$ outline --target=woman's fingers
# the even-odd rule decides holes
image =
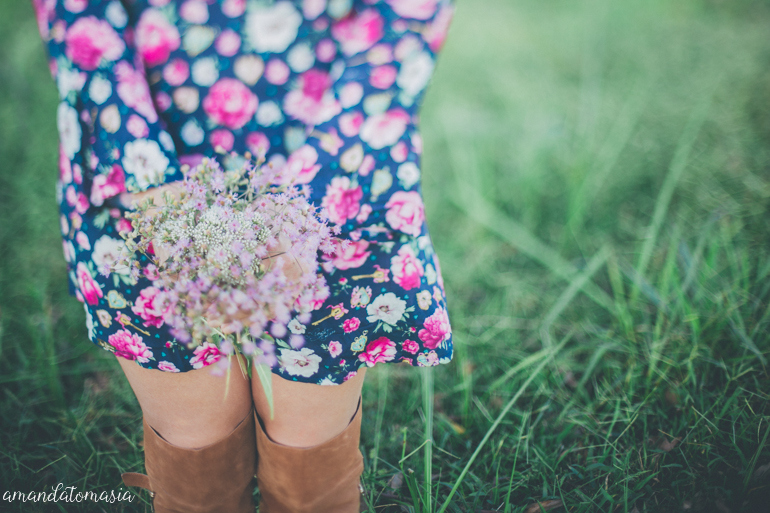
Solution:
[[[159,207],[165,205],[164,195],[165,191],[171,193],[174,198],[179,198],[184,190],[184,186],[182,182],[171,182],[166,184],[137,193],[131,193],[125,192],[120,195],[120,202],[127,208],[134,209],[138,207],[142,202],[148,198],[153,198],[155,206]]]

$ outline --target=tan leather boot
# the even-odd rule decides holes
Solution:
[[[255,509],[252,497],[256,452],[254,436],[254,417],[251,411],[228,436],[219,441],[202,448],[186,449],[171,444],[161,437],[153,428],[143,421],[146,475],[135,473],[125,473],[121,476],[126,486],[136,486],[149,490],[153,498],[154,513],[254,513]]]
[[[359,449],[361,421],[361,399],[358,408],[351,421],[342,433],[323,443],[309,448],[297,448],[276,443],[267,436],[259,421],[256,426],[256,438],[259,461],[257,476],[258,484],[261,494],[260,513],[358,513],[361,504],[359,482],[363,469],[363,457]]]

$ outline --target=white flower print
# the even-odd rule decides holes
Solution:
[[[420,170],[414,162],[405,162],[398,167],[397,176],[402,186],[406,189],[408,189],[415,185],[420,180]]]
[[[174,144],[173,139],[169,133],[164,130],[161,130],[158,135],[159,143],[168,151],[174,151]]]
[[[234,72],[237,78],[248,85],[254,85],[262,75],[265,67],[264,62],[260,56],[256,55],[243,55],[236,60],[234,66]]]
[[[272,52],[279,53],[285,51],[292,42],[296,39],[298,30],[303,20],[302,16],[290,1],[280,1],[271,6],[254,8],[247,16],[245,23],[245,32],[256,52]]]
[[[82,132],[78,117],[77,111],[65,102],[60,102],[57,112],[57,126],[61,145],[65,153],[71,161],[80,150],[81,144]]]
[[[408,95],[415,96],[421,92],[426,86],[433,72],[434,66],[434,61],[427,52],[421,52],[410,55],[402,64],[396,82],[399,87]]]
[[[128,21],[128,16],[122,4],[117,0],[115,0],[109,3],[105,11],[105,16],[112,26],[119,29],[125,27]]]
[[[297,44],[287,53],[287,62],[289,66],[294,72],[299,73],[306,71],[312,67],[315,61],[315,57],[313,52],[308,44]]]
[[[104,235],[96,240],[93,246],[92,259],[97,268],[100,272],[111,268],[118,260],[124,248],[125,244],[122,240],[115,239],[107,235]],[[114,269],[114,272],[124,275],[128,275],[131,269],[125,265]]]
[[[287,326],[291,333],[296,334],[304,334],[306,331],[306,326],[301,323],[298,319],[294,318],[289,322]]]
[[[60,99],[66,98],[70,92],[78,92],[82,90],[86,80],[86,74],[73,69],[61,69],[57,78],[57,83]]]
[[[406,302],[397,297],[393,292],[389,292],[378,296],[367,306],[367,320],[372,323],[380,321],[390,325],[395,325],[402,317],[406,309]]]
[[[192,79],[194,83],[200,86],[207,87],[212,85],[219,79],[219,70],[217,62],[214,58],[202,58],[196,60],[193,64],[191,70]]]
[[[205,135],[203,130],[196,121],[191,119],[182,126],[180,133],[182,140],[189,146],[197,146],[203,142]]]
[[[269,101],[265,101],[259,105],[256,115],[257,123],[263,126],[268,126],[280,124],[284,119],[281,109],[275,102]]]
[[[322,358],[314,353],[310,348],[303,348],[298,351],[282,348],[279,360],[282,368],[291,375],[306,377],[310,377],[317,372]]]
[[[110,133],[116,133],[120,127],[121,123],[121,117],[117,105],[111,104],[102,110],[99,116],[99,121],[104,130]]]
[[[93,317],[91,313],[88,308],[87,304],[83,303],[86,315],[86,322],[87,332],[89,340],[94,340],[96,335],[95,329],[95,325]]]
[[[164,154],[156,141],[144,139],[137,139],[137,140],[126,143],[122,160],[124,170],[128,173],[133,175],[136,180],[139,187],[143,189],[154,183],[160,181],[165,174],[169,164],[169,160]]]
[[[92,100],[99,106],[109,99],[113,91],[111,83],[107,79],[100,75],[96,75],[91,80],[88,93]]]

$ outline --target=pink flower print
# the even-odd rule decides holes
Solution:
[[[117,93],[121,100],[128,106],[143,116],[151,123],[157,122],[158,118],[157,113],[153,104],[149,88],[144,73],[136,70],[127,61],[121,61],[114,66],[114,72],[118,80]]]
[[[331,255],[324,255],[323,258],[330,261],[333,267],[340,270],[353,269],[357,267],[361,267],[372,252],[366,250],[369,246],[369,241],[361,240],[356,242],[352,242],[343,247],[343,244],[337,244],[337,247]]]
[[[385,0],[397,14],[402,17],[422,20],[426,20],[433,16],[436,10],[438,0]]]
[[[403,342],[402,347],[404,351],[412,354],[416,354],[419,350],[420,349],[419,344],[415,341],[407,339]]]
[[[418,336],[423,342],[426,348],[430,349],[434,349],[442,342],[446,339],[451,332],[449,321],[446,310],[441,307],[437,307],[436,311],[424,321],[424,328],[418,332]]]
[[[126,123],[126,128],[130,134],[136,138],[146,138],[149,134],[149,128],[146,122],[139,116],[135,114],[132,114]]]
[[[417,258],[414,252],[410,246],[406,245],[398,250],[398,254],[391,259],[391,271],[393,275],[393,280],[399,285],[407,291],[420,286],[421,276],[425,275],[422,263]]]
[[[373,210],[370,204],[366,204],[362,205],[358,215],[356,217],[356,221],[359,223],[364,223],[372,212]]]
[[[173,363],[166,361],[162,361],[158,363],[158,370],[162,371],[175,373],[180,371]]]
[[[346,220],[354,218],[358,212],[363,194],[361,186],[355,184],[346,176],[334,177],[327,186],[325,195],[322,201],[322,207],[326,208],[329,220],[333,223],[338,224],[344,224]]]
[[[91,250],[91,245],[89,240],[85,232],[78,231],[76,235],[75,239],[81,249],[87,250]]]
[[[47,41],[49,38],[49,21],[54,13],[56,5],[56,0],[34,0],[32,2],[36,17],[40,34],[43,40]],[[48,62],[50,66],[55,66],[55,61]],[[56,75],[56,71],[52,71],[52,75]]]
[[[172,60],[164,66],[162,74],[163,78],[169,85],[176,86],[182,85],[189,77],[189,65],[185,60],[177,58]]]
[[[440,8],[438,13],[433,20],[426,25],[422,32],[423,37],[428,44],[429,48],[434,52],[438,52],[443,45],[455,10],[451,4],[446,4]]]
[[[342,353],[342,346],[340,342],[336,341],[330,341],[328,347],[329,353],[332,358],[336,358],[338,356]]]
[[[315,51],[317,59],[321,62],[328,63],[333,61],[336,56],[337,52],[337,47],[333,40],[327,38],[323,38],[316,46]]]
[[[162,112],[167,111],[171,106],[173,102],[171,97],[167,93],[160,91],[155,96],[155,103],[158,109]]]
[[[179,14],[181,18],[190,23],[195,24],[203,24],[207,22],[209,18],[208,7],[205,1],[201,0],[187,0],[179,7]]]
[[[222,4],[222,11],[224,15],[233,18],[240,16],[245,12],[246,0],[225,0]]]
[[[347,83],[339,89],[339,98],[343,108],[347,109],[356,105],[360,102],[363,97],[364,91],[362,84],[358,82],[352,81]]]
[[[330,88],[331,80],[328,73],[313,68],[303,73],[298,80],[299,88],[288,92],[284,98],[283,107],[286,114],[307,124],[316,125],[329,120],[341,112],[341,107]]]
[[[165,302],[163,295],[160,290],[152,286],[143,289],[140,293],[140,297],[136,299],[135,303],[132,307],[132,311],[143,319],[143,325],[148,326],[159,327],[163,325],[165,321],[171,312],[171,305]]]
[[[64,185],[71,183],[73,180],[72,164],[65,151],[63,145],[59,144],[59,157],[58,161],[59,167],[59,179]]]
[[[400,108],[396,108],[383,113],[368,117],[361,127],[360,133],[361,139],[374,149],[381,149],[394,144],[400,139],[405,132],[410,121],[410,117],[407,112]]]
[[[425,219],[424,212],[424,206],[420,194],[415,191],[397,191],[391,197],[385,205],[388,210],[385,216],[387,223],[395,230],[399,230],[407,234],[415,236],[419,236]]]
[[[383,336],[367,344],[365,351],[358,355],[359,360],[365,362],[368,367],[372,367],[377,363],[390,361],[395,357],[396,351],[396,343]]]
[[[303,14],[304,17],[309,20],[313,20],[317,18],[326,8],[327,3],[326,0],[303,0],[302,4]]]
[[[343,331],[346,333],[350,333],[355,331],[359,328],[360,324],[360,320],[355,317],[347,319],[343,322]]]
[[[241,128],[254,116],[258,105],[258,98],[239,80],[231,78],[222,78],[212,86],[203,101],[203,109],[210,118],[218,124],[234,129]]]
[[[119,35],[107,21],[97,19],[94,15],[79,19],[72,24],[67,31],[64,40],[66,45],[65,54],[74,63],[84,70],[93,70],[98,67],[102,59],[109,61],[114,61],[120,58],[125,50],[125,44]]]
[[[287,81],[290,74],[290,70],[284,62],[277,58],[273,58],[267,62],[265,69],[265,77],[268,82],[275,85],[283,85]]]
[[[167,62],[171,52],[179,48],[180,44],[180,36],[177,29],[166,17],[163,13],[155,9],[148,9],[143,12],[136,26],[136,45],[146,65],[151,67]]]
[[[343,382],[345,382],[354,377],[357,373],[356,371],[351,371],[343,378]],[[341,360],[340,362],[340,366],[342,366],[344,362],[344,360]]]
[[[87,267],[83,262],[79,262],[76,269],[76,274],[80,291],[84,298],[86,303],[90,305],[95,305],[99,302],[99,298],[103,297],[103,293],[101,287],[93,278]]]
[[[134,360],[143,363],[147,363],[153,356],[152,352],[142,340],[143,339],[137,334],[124,329],[116,332],[108,337],[108,343],[114,347],[116,355],[130,360]]]
[[[331,30],[332,35],[340,44],[342,50],[345,55],[350,56],[365,51],[381,40],[384,34],[384,21],[377,10],[373,9],[368,9],[358,14],[352,11],[350,15],[345,18],[334,23]]]
[[[247,147],[252,154],[257,157],[264,158],[267,152],[270,148],[270,143],[268,138],[263,132],[250,132],[246,138],[246,143]]]
[[[395,67],[391,65],[383,65],[375,68],[370,72],[369,81],[372,86],[379,89],[387,89],[391,87],[395,81],[398,73]]]
[[[391,148],[390,155],[395,162],[402,163],[407,159],[409,151],[407,146],[404,141],[400,141]]]
[[[75,13],[79,13],[83,11],[87,6],[89,0],[65,0],[64,4],[67,11]]]
[[[234,142],[234,137],[233,133],[228,130],[224,129],[219,129],[212,131],[209,137],[212,147],[216,150],[220,148],[228,153],[233,148]]]
[[[105,199],[113,197],[121,193],[126,191],[125,182],[125,176],[123,170],[119,165],[115,164],[107,174],[102,173],[95,176],[92,181],[90,203],[97,207],[102,205]]]
[[[223,56],[230,57],[237,53],[241,45],[241,37],[234,30],[227,29],[218,36],[215,42],[215,48],[218,53]]]
[[[75,211],[79,214],[85,214],[87,210],[91,207],[91,202],[89,202],[87,196],[81,192],[78,192],[77,199],[75,203]]]
[[[296,183],[305,184],[311,182],[321,168],[321,164],[317,164],[318,154],[316,150],[311,146],[306,144],[296,150],[290,155],[285,168],[286,177],[288,181],[294,180]]]
[[[195,369],[199,369],[215,363],[220,359],[222,354],[217,346],[208,342],[204,342],[203,344],[195,348],[194,355],[189,362],[193,367]]]
[[[120,218],[116,224],[116,231],[121,234],[132,231],[133,228],[131,223],[128,219]]]
[[[359,175],[364,176],[368,176],[375,167],[376,163],[372,155],[365,155],[361,165],[358,170]]]

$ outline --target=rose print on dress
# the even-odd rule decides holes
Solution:
[[[329,2],[322,0],[278,0],[270,2],[179,0],[119,3],[78,0],[33,0],[61,100],[56,116],[60,137],[61,228],[72,293],[85,304],[89,339],[146,367],[167,372],[181,372],[215,365],[222,357],[214,344],[191,348],[175,340],[164,320],[160,291],[152,287],[153,267],[146,261],[136,284],[118,272],[107,278],[98,272],[110,263],[121,240],[119,234],[131,229],[118,198],[122,192],[144,189],[181,178],[181,163],[195,165],[205,156],[219,158],[226,169],[228,158],[216,150],[259,157],[280,170],[283,182],[307,187],[312,203],[326,208],[344,240],[317,268],[331,286],[327,292],[311,297],[312,311],[307,317],[292,319],[271,331],[286,336],[273,358],[275,372],[295,381],[326,384],[344,383],[359,367],[398,361],[420,367],[448,362],[452,356],[451,329],[441,274],[425,221],[425,211],[420,192],[422,140],[419,129],[419,109],[452,17],[453,3],[446,0],[382,0],[375,2]],[[305,336],[305,346],[290,346],[290,336]]]
[[[116,61],[122,56],[125,50],[125,44],[113,27],[106,21],[100,20],[93,16],[78,19],[70,26],[65,35],[66,55],[73,63],[85,70],[95,70],[103,60],[108,61]]]
[[[168,59],[171,52],[179,48],[180,44],[180,34],[176,27],[170,23],[163,13],[155,9],[148,9],[142,15],[137,25],[136,34],[136,44],[144,61],[147,66],[154,66],[165,63]]]
[[[227,78],[222,78],[212,86],[202,103],[204,111],[215,123],[235,129],[240,128],[255,114],[259,103],[257,96],[253,93],[241,82],[235,79]]]

